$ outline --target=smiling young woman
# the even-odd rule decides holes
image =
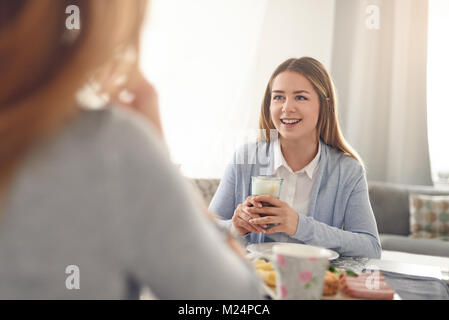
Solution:
[[[269,80],[262,103],[259,126],[265,137],[260,141],[246,145],[235,152],[234,159],[227,167],[224,176],[210,205],[210,209],[222,219],[222,223],[250,242],[259,242],[258,232],[265,234],[264,241],[295,242],[310,244],[332,249],[346,256],[362,256],[380,258],[381,250],[376,222],[369,200],[365,169],[360,158],[344,139],[339,126],[335,91],[330,75],[320,62],[310,57],[304,57],[299,59],[289,59],[278,66]],[[284,179],[279,199],[267,195],[251,196],[251,177],[262,173]],[[260,159],[260,155],[267,155],[264,164]],[[272,206],[261,207],[259,203],[268,203]],[[239,160],[246,156],[248,160],[243,163]],[[275,225],[267,229],[266,225]]]
[[[270,78],[264,95],[259,122],[259,127],[265,131],[266,140],[270,142],[270,129],[280,129],[273,122],[270,109],[272,98],[273,82],[281,80],[287,81],[296,76],[302,78],[299,84],[309,88],[309,92],[304,92],[303,100],[309,100],[312,94],[315,98],[318,108],[318,118],[316,126],[316,131],[317,139],[320,138],[328,145],[333,147],[352,157],[363,165],[361,158],[357,153],[345,140],[341,132],[338,120],[338,109],[335,88],[331,77],[324,66],[318,60],[308,57],[303,57],[299,59],[288,59],[277,67]],[[277,77],[282,73],[281,77]]]

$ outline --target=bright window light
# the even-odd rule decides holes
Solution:
[[[444,183],[449,183],[449,101],[448,93],[449,61],[449,43],[447,40],[449,29],[449,0],[429,0],[428,48],[427,77],[427,100],[428,122],[428,132],[430,155],[432,170],[432,177],[435,184]]]
[[[228,142],[233,140],[230,134],[245,128],[247,118],[257,119],[258,105],[253,110],[242,105],[242,96],[247,80],[248,72],[256,53],[260,30],[265,12],[266,0],[234,0],[220,1],[200,0],[190,1],[168,0],[151,0],[148,22],[143,29],[141,55],[140,61],[143,72],[155,86],[158,92],[162,125],[172,161],[180,166],[181,172],[188,177],[216,178],[221,176],[226,163],[230,160],[235,147]],[[252,110],[255,114],[247,115]]]

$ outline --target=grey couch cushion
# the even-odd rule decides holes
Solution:
[[[383,250],[388,250],[430,255],[449,257],[449,242],[436,239],[416,239],[408,237],[410,233],[409,194],[411,193],[435,195],[445,195],[449,194],[449,189],[437,188],[429,186],[414,186],[377,182],[372,182],[369,182],[369,190],[370,200],[376,219],[382,247]]]
[[[380,237],[382,248],[383,250],[387,250],[429,255],[449,257],[449,243],[441,240],[435,239],[419,239],[411,238],[403,236],[388,234],[381,234]]]
[[[372,181],[368,183],[370,200],[374,214],[375,214],[378,230],[380,234],[391,234],[408,236],[410,233],[409,197],[409,193],[413,193],[435,195],[449,195],[449,189],[441,189],[429,186],[414,186],[386,183]]]

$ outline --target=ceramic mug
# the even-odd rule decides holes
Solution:
[[[272,249],[276,274],[276,284],[277,294],[279,299],[294,300],[302,300],[321,299],[325,274],[329,264],[330,253],[322,248],[311,246],[297,246],[294,244],[282,244],[280,245],[274,245]]]

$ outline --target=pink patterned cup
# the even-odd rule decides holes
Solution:
[[[325,273],[328,267],[330,257],[328,251],[318,247],[294,244],[284,244],[274,245],[272,249],[274,258],[274,265],[276,272],[276,280],[277,294],[279,299],[296,300],[300,300],[321,299]]]

